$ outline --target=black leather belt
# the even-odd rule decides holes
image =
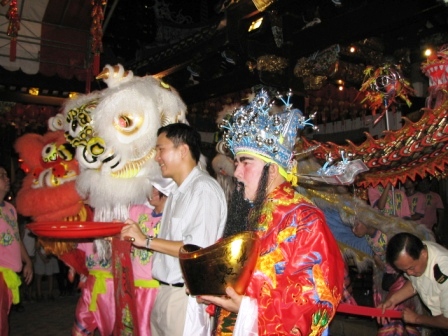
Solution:
[[[169,284],[165,282],[158,280],[161,285],[168,286],[177,287],[181,288],[184,287],[184,283],[181,283]]]

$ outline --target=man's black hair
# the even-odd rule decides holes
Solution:
[[[194,160],[198,163],[200,158],[201,150],[201,137],[199,133],[189,125],[182,123],[174,123],[162,127],[158,129],[157,135],[159,136],[160,134],[165,133],[166,137],[172,141],[175,147],[179,146],[181,144],[187,144],[190,150],[190,152]]]
[[[404,252],[408,255],[415,260],[419,259],[421,252],[424,248],[424,245],[421,239],[414,235],[406,232],[402,232],[395,235],[390,239],[387,245],[386,255],[386,259],[390,265],[394,265],[396,261],[399,257],[400,253]]]

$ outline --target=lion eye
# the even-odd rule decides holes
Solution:
[[[118,120],[118,123],[120,127],[124,128],[128,128],[132,126],[133,122],[133,121],[130,117],[126,116],[120,116]]]
[[[133,115],[120,114],[122,115],[120,115],[114,119],[114,125],[117,130],[124,133],[132,133],[136,131],[140,128],[141,124],[141,118],[132,116]]]
[[[56,161],[58,157],[57,146],[55,143],[51,143],[46,145],[45,145],[42,150],[41,155],[42,159],[45,163],[52,162]]]

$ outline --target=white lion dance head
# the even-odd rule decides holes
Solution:
[[[154,159],[156,152],[157,129],[165,125],[176,122],[186,122],[186,106],[176,91],[168,85],[151,76],[138,77],[129,71],[125,71],[121,65],[113,66],[108,65],[97,78],[101,78],[109,85],[107,89],[82,96],[65,104],[62,114],[49,121],[54,128],[63,128],[69,141],[76,147],[76,155],[80,168],[80,174],[77,179],[77,190],[95,210],[94,221],[125,220],[128,216],[128,207],[133,204],[141,204],[145,202],[151,189],[150,181],[154,178],[160,176],[160,169]]]

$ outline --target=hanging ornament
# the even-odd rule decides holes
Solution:
[[[10,61],[13,62],[16,60],[17,40],[18,32],[20,29],[20,20],[18,12],[17,4],[17,0],[11,0],[8,12],[6,14],[6,18],[9,19],[9,22],[7,30],[7,35],[11,37],[10,46]],[[9,1],[2,1],[1,4],[2,6],[6,5]]]
[[[283,19],[281,15],[280,15],[275,11],[270,11],[269,15],[271,22],[271,28],[274,40],[277,47],[280,48],[282,47],[284,41],[283,38]]]
[[[409,94],[414,94],[414,91],[410,85],[410,83],[403,78],[397,66],[389,64],[385,64],[375,70],[370,66],[364,70],[365,79],[360,89],[360,92],[366,92],[366,96],[361,103],[368,102],[373,115],[375,115],[378,109],[383,108],[383,110],[378,118],[374,122],[374,126],[379,122],[392,104],[396,103],[396,98],[398,97],[405,101],[408,106],[411,106],[411,102],[408,97]]]
[[[107,4],[107,0],[92,0],[91,4],[93,6],[91,15],[92,19],[92,23],[90,31],[92,37],[91,50],[94,55],[93,62],[93,74],[96,75],[99,73],[100,65],[100,54],[103,50],[102,40],[103,34],[102,24],[104,19],[104,9]]]

